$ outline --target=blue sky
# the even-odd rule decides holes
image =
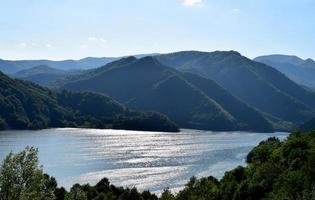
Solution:
[[[251,58],[259,55],[279,53],[284,54],[297,55],[303,58],[315,58],[315,0],[310,0],[1,0],[0,9],[0,59],[36,59],[43,58],[59,60],[68,58],[75,59],[90,56],[116,56],[156,52],[160,53],[184,50],[199,50],[203,51],[224,50],[235,50]]]

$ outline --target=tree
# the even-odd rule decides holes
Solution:
[[[168,188],[166,188],[161,195],[160,200],[175,200],[175,197],[174,196]]]
[[[85,192],[83,190],[79,184],[75,184],[71,189],[69,193],[66,195],[65,200],[87,200],[87,196]]]
[[[44,199],[46,200],[55,199],[54,193],[54,189],[56,186],[54,179],[50,179],[49,176],[45,175],[44,174],[41,166],[39,166],[38,155],[38,150],[32,147],[26,147],[26,149],[19,153],[15,154],[11,152],[7,155],[2,164],[0,170],[0,200],[40,200]]]

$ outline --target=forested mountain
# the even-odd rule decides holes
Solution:
[[[56,69],[45,65],[39,65],[41,66],[36,66],[31,68],[19,71],[11,75],[12,77],[24,80],[30,81],[34,83],[36,83],[40,85],[47,85],[56,81],[63,78],[69,74],[72,74],[76,72],[73,72]]]
[[[261,56],[254,59],[255,61],[267,64],[268,65],[273,67],[283,73],[291,79],[300,84],[308,87],[314,90],[315,90],[315,61],[311,59],[308,59],[304,60],[296,56],[278,55],[268,55],[266,56]]]
[[[188,51],[155,56],[161,63],[179,70],[194,72],[213,80],[232,94],[244,102],[266,114],[265,116],[270,116],[270,120],[274,117],[282,120],[297,123],[302,123],[310,119],[315,116],[315,94],[305,89],[289,79],[283,74],[267,65],[253,61],[243,56],[237,52],[233,51],[199,52],[195,51]]]
[[[165,66],[161,64],[153,57],[147,57],[140,59],[133,57],[129,57],[108,64],[100,68],[90,71],[79,76],[75,76],[69,79],[64,82],[62,88],[77,91],[90,91],[99,92],[108,95],[132,108],[142,110],[154,110],[166,114],[181,127],[186,128],[206,129],[215,130],[245,130],[272,131],[271,125],[262,117],[260,113],[240,101],[228,93],[214,82],[195,75],[184,74],[174,69]]]
[[[90,93],[74,93],[65,91],[57,93],[45,88],[26,81],[16,80],[10,78],[0,72],[0,129],[38,129],[50,127],[80,127],[103,128],[125,129],[138,130],[165,131],[178,131],[177,126],[166,117],[158,113],[148,112],[149,113],[130,111],[126,108],[109,97],[100,94]]]

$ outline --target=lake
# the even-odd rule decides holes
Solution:
[[[135,186],[140,190],[148,189],[153,192],[160,193],[166,186],[175,191],[182,188],[192,176],[202,177],[211,175],[218,178],[222,177],[225,171],[232,169],[239,165],[245,165],[245,158],[248,152],[261,141],[273,136],[283,139],[287,137],[289,133],[278,132],[274,133],[228,132],[219,132],[190,130],[184,129],[177,133],[146,132],[134,131],[61,128],[35,131],[0,131],[0,157],[1,161],[11,150],[15,152],[22,150],[27,145],[39,148],[40,164],[44,166],[44,171],[57,179],[58,184],[67,188],[77,182],[94,184],[104,177],[109,178],[110,182],[118,186]]]

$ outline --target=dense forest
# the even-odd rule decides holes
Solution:
[[[26,81],[12,79],[0,72],[0,129],[40,129],[52,127],[77,127],[100,128],[125,129],[155,131],[178,131],[177,126],[164,115],[154,112],[139,112],[130,110],[109,97],[99,94],[86,92],[80,93],[74,93],[65,91],[57,92],[48,89]]]
[[[158,197],[148,191],[139,192],[136,188],[128,188],[118,187],[111,184],[108,179],[104,178],[95,185],[83,184],[85,185],[75,184],[68,192],[63,188],[58,187],[55,179],[44,173],[38,162],[38,150],[33,148],[28,147],[20,153],[15,154],[11,153],[5,158],[0,169],[0,200],[10,200],[14,199],[19,200],[25,199],[40,200],[110,200],[201,200],[258,200],[262,199],[285,200],[307,200],[315,198],[315,131],[303,134],[296,132],[291,134],[285,141],[281,141],[276,138],[270,138],[262,142],[247,155],[247,167],[240,166],[230,171],[227,171],[222,179],[218,180],[211,176],[198,179],[193,176],[182,190],[175,194],[172,193],[167,189]]]

